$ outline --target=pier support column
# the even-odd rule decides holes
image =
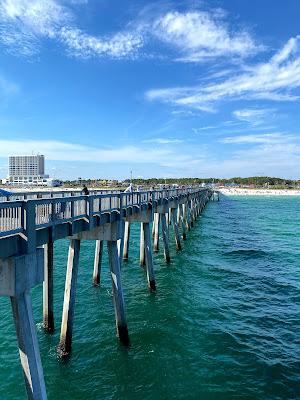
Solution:
[[[23,371],[28,399],[33,400],[46,400],[47,398],[38,342],[31,301],[30,290],[38,284],[43,283],[45,266],[44,259],[45,254],[43,248],[36,248],[34,242],[30,244],[33,251],[19,256],[15,256],[8,258],[0,258],[0,296],[6,296],[10,297],[14,322],[17,336],[21,364]]]
[[[189,217],[189,207],[188,202],[183,205],[184,215],[184,220],[186,227],[186,228],[189,232],[191,228]]]
[[[141,266],[145,266],[145,242],[144,233],[143,224],[141,221],[140,228],[141,226],[140,231],[140,264]]]
[[[205,198],[203,197],[201,197],[200,202],[200,214],[201,214],[205,206]]]
[[[125,312],[125,307],[123,293],[121,278],[120,265],[120,260],[118,255],[117,242],[115,241],[107,241],[107,245],[112,284],[113,300],[115,312],[116,326],[118,335],[120,340],[123,344],[128,345],[129,341],[128,331]]]
[[[194,217],[195,221],[197,220],[198,216],[198,200],[196,197],[194,200]]]
[[[100,285],[101,275],[102,256],[103,254],[103,241],[101,240],[96,240],[95,252],[94,261],[93,280],[93,285],[96,286]]]
[[[149,222],[142,222],[144,234],[145,248],[145,256],[146,266],[147,276],[148,286],[150,290],[156,290],[155,277],[154,272],[153,257],[151,240],[150,231],[150,226]]]
[[[128,260],[129,249],[130,231],[130,223],[129,221],[125,221],[124,234],[124,239],[123,256],[123,260]]]
[[[155,233],[155,224],[156,214],[155,212],[153,216],[152,229],[152,238],[154,241]]]
[[[11,302],[19,349],[21,363],[23,371],[28,399],[33,400],[46,400],[47,398],[42,366],[41,361],[35,324],[33,318],[33,313],[29,291],[27,291],[11,298]]]
[[[195,199],[191,200],[191,221],[194,223],[196,221],[195,210],[195,200],[193,200]]]
[[[181,246],[179,231],[177,221],[177,208],[172,208],[171,211],[171,219],[174,231],[175,241],[177,250],[181,250],[182,247]]]
[[[199,201],[199,217],[201,214],[202,208],[202,204],[203,200],[202,196],[200,196]]]
[[[64,357],[68,356],[71,351],[72,342],[73,322],[75,304],[76,288],[77,279],[79,262],[80,244],[80,240],[76,239],[71,239],[69,247],[68,262],[67,268],[65,285],[64,300],[62,320],[61,327],[60,342],[58,348],[58,352],[60,357]]]
[[[167,228],[166,214],[164,213],[162,213],[160,217],[161,217],[162,233],[164,248],[164,255],[166,262],[170,262],[170,257],[169,244],[168,227]]]
[[[153,223],[154,227],[154,244],[153,248],[155,252],[158,252],[159,250],[159,235],[160,219],[160,215],[159,213],[155,213],[154,215],[154,219]]]
[[[180,222],[182,230],[182,239],[185,240],[186,240],[187,236],[186,235],[186,227],[184,219],[183,206],[183,204],[179,204],[179,210]]]
[[[169,212],[165,213],[166,221],[167,232],[169,235],[169,213],[167,213]]]
[[[187,211],[188,225],[189,223],[190,229],[193,227],[193,223],[191,213],[191,202],[188,202]]]
[[[192,207],[192,201],[190,200],[188,204],[188,218],[190,227],[192,228],[194,224],[193,222]]]
[[[118,248],[118,252],[120,260],[120,265],[121,267],[123,258],[124,244],[124,236],[125,224],[125,220],[122,219],[120,222],[119,228],[120,232],[120,240],[119,238],[117,242]]]
[[[181,213],[180,204],[178,204],[176,216],[177,220],[178,227],[180,228],[181,224]]]
[[[195,221],[197,220],[198,216],[198,201],[196,198],[194,201],[194,217]]]
[[[54,254],[54,242],[50,242],[44,245],[44,271],[43,294],[43,324],[44,330],[50,333],[54,332],[54,323],[53,300],[53,276]]]

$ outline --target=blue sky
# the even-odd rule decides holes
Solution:
[[[265,0],[188,1],[42,0],[0,0],[0,177],[7,174],[7,156],[11,154],[28,154],[38,152],[46,156],[48,174],[60,178],[91,177],[128,178],[132,169],[134,177],[220,177],[268,175],[299,179],[300,163],[300,2],[296,0],[277,1]]]

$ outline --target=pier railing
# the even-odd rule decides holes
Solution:
[[[8,201],[0,202],[0,238],[6,236],[19,234],[28,232],[28,225],[37,229],[58,224],[70,222],[80,219],[87,219],[88,221],[95,216],[114,211],[121,213],[121,209],[125,209],[129,207],[140,207],[144,205],[149,204],[166,201],[197,192],[201,191],[201,188],[189,187],[191,188],[149,191],[141,192],[114,192],[110,193],[104,192],[93,194],[93,191],[89,196],[81,195],[76,195],[76,192],[60,192],[52,194],[53,197],[43,198],[28,199],[29,193],[26,200]],[[30,204],[31,213],[27,212]]]
[[[79,196],[82,194],[82,190],[73,190],[43,191],[45,190],[39,191],[35,191],[13,192],[13,194],[9,196],[0,196],[0,202],[7,201],[27,200],[31,200],[43,198],[62,198],[72,196]],[[120,193],[120,190],[102,189],[96,189],[92,190],[89,190],[90,195],[109,194],[116,193]]]

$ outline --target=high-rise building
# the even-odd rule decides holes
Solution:
[[[19,155],[15,156],[9,156],[9,170],[8,183],[12,185],[47,185],[47,180],[49,177],[49,175],[45,175],[45,159],[44,155]]]

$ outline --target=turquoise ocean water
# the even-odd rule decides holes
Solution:
[[[49,400],[54,399],[73,400],[78,399],[122,399],[126,400],[151,399],[234,399],[253,400],[300,399],[300,197],[279,197],[222,197],[221,202],[210,202],[185,241],[181,252],[176,252],[172,239],[172,261],[170,265],[165,264],[161,250],[155,257],[157,294],[147,292],[145,271],[138,264],[139,225],[133,228],[130,246],[130,260],[123,265],[122,273],[131,345],[128,349],[120,346],[116,337],[109,275],[106,255],[103,261],[102,286],[96,289],[91,285],[94,245],[91,241],[82,244],[78,282],[72,355],[67,362],[58,361],[56,354],[62,306],[68,241],[60,241],[55,244],[55,312],[56,332],[51,335],[44,334],[41,325],[42,315],[41,286],[33,290],[33,304]],[[12,400],[25,398],[25,394],[9,300],[1,297],[0,302],[0,399]]]

